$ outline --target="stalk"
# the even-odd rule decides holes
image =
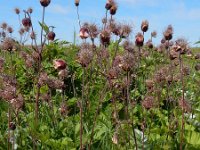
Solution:
[[[184,131],[184,121],[185,123],[184,118],[184,105],[183,107],[185,98],[184,93],[184,85],[183,72],[182,73],[183,69],[183,64],[180,52],[179,53],[179,60],[180,66],[179,70],[180,68],[181,77],[182,91],[182,121],[181,128],[181,132],[180,143],[181,141],[180,146],[180,150],[182,150],[183,145]]]
[[[83,150],[83,143],[82,139],[83,133],[83,112],[84,98],[84,91],[85,87],[84,89],[85,83],[85,68],[83,68],[82,83],[82,96],[80,104],[80,150]]]

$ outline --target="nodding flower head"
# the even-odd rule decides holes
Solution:
[[[80,35],[81,39],[87,39],[89,36],[89,32],[87,28],[86,27],[82,27],[79,32],[79,37]]]
[[[51,41],[53,41],[55,38],[56,34],[52,31],[50,31],[47,35],[47,39]]]
[[[148,40],[146,44],[149,49],[152,49],[154,47],[152,41],[150,39],[149,42]]]
[[[19,8],[15,8],[14,10],[17,15],[21,14],[20,13],[20,9]]]
[[[33,41],[36,37],[36,36],[35,32],[31,32],[30,35],[30,36]]]
[[[54,68],[57,70],[62,70],[66,69],[67,65],[65,61],[61,59],[57,59],[53,61]]]
[[[7,30],[9,33],[13,33],[13,28],[9,26],[7,29]]]
[[[83,67],[87,67],[89,65],[93,58],[93,53],[91,48],[92,46],[86,43],[85,43],[81,45],[80,50],[78,54],[78,61],[82,66]]]
[[[93,39],[94,39],[98,36],[99,32],[98,28],[97,28],[96,24],[89,24],[88,26],[88,30],[90,38]]]
[[[3,49],[8,51],[12,51],[14,47],[14,40],[11,38],[5,38],[2,45]]]
[[[25,32],[25,29],[23,28],[22,28],[18,31],[21,37]]]
[[[46,7],[50,4],[51,0],[40,0],[40,4],[44,7]]]
[[[142,106],[146,109],[150,109],[154,107],[155,103],[154,105],[154,97],[150,96],[146,96],[142,102]]]
[[[115,15],[117,11],[118,7],[116,4],[114,5],[110,8],[110,13],[111,15]]]
[[[127,40],[125,42],[124,40],[123,46],[124,50],[128,50],[126,51],[133,53],[134,51],[134,44],[131,42]]]
[[[33,11],[33,9],[31,7],[27,9],[27,12],[31,14]]]
[[[116,5],[116,2],[113,0],[107,0],[107,1],[105,6],[106,10],[110,10],[113,5]]]
[[[147,31],[149,27],[149,22],[146,20],[144,20],[143,22],[142,20],[141,29],[143,32],[147,32]]]
[[[77,6],[78,8],[80,1],[81,0],[75,0],[75,6]]]
[[[31,27],[32,26],[31,19],[26,17],[27,18],[22,19],[22,23],[25,28],[27,27]]]
[[[135,42],[136,46],[140,47],[143,46],[144,42],[144,35],[143,37],[142,33],[138,33],[135,37]]]
[[[155,37],[157,37],[157,33],[158,32],[155,31],[151,32],[151,37],[157,38]]]
[[[120,30],[120,37],[123,38],[127,38],[130,34],[132,31],[132,29],[130,25],[126,24],[122,24]]]
[[[170,25],[168,25],[168,26],[164,33],[163,33],[165,40],[171,40],[173,37],[173,27]]]
[[[174,49],[178,52],[179,50],[181,54],[185,54],[187,52],[188,48],[188,42],[184,39],[181,38],[175,41],[176,45],[175,43],[176,47],[176,49]]]
[[[103,45],[108,46],[110,44],[110,40],[111,36],[109,31],[107,30],[103,30],[100,34],[100,38],[101,42]]]
[[[6,30],[8,26],[9,25],[5,22],[4,21],[1,25],[1,28],[4,30]]]

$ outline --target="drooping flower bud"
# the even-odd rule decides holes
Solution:
[[[55,38],[56,34],[52,31],[50,31],[47,36],[47,39],[51,41],[53,41]]]
[[[144,40],[144,36],[140,33],[138,33],[135,38],[135,42],[136,46],[141,47],[139,46],[143,46]]]
[[[61,59],[56,59],[58,60],[54,60],[53,63],[55,69],[57,70],[61,70],[66,69],[67,64],[66,63],[65,61]]]
[[[80,1],[81,0],[75,0],[75,6],[77,6],[78,8]]]
[[[79,35],[81,38],[82,39],[87,39],[89,37],[89,33],[87,28],[83,27],[80,29]]]
[[[149,27],[149,22],[146,20],[144,20],[143,22],[142,20],[141,29],[143,32],[147,32],[147,31]]]
[[[29,18],[24,18],[22,21],[23,26],[26,28],[27,27],[31,27],[32,26],[31,19]]]
[[[40,0],[40,4],[44,7],[46,7],[50,4],[51,0]]]

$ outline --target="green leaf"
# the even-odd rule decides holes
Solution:
[[[39,23],[41,27],[42,29],[43,27],[43,29],[47,34],[49,31],[49,27],[44,23],[39,22]]]

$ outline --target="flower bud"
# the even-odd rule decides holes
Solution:
[[[80,30],[79,35],[81,38],[82,39],[87,39],[89,36],[88,29],[84,27],[83,26]]]
[[[47,38],[48,40],[53,41],[55,38],[56,34],[52,31],[48,33]]]
[[[26,28],[27,27],[31,27],[32,25],[30,18],[24,18],[22,21],[23,26]]]
[[[40,0],[40,4],[44,7],[46,7],[50,4],[51,0]]]
[[[55,69],[58,70],[62,70],[66,69],[67,65],[65,61],[61,59],[56,59],[58,60],[54,60],[53,63]]]

